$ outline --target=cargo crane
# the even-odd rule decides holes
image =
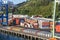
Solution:
[[[0,0],[0,18],[2,21],[1,20],[0,24],[4,25],[8,25],[8,6],[7,1],[4,1]],[[5,7],[6,13],[3,13],[3,5]],[[4,18],[6,21],[4,23]]]

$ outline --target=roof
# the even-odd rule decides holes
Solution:
[[[33,18],[31,19],[40,20],[44,20],[49,21],[53,21],[53,19],[45,18]]]
[[[13,15],[14,18],[23,18],[28,17],[28,15]]]

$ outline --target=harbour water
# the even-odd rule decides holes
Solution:
[[[14,36],[3,34],[0,33],[0,40],[28,40],[26,39]]]

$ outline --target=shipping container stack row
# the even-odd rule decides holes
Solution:
[[[45,38],[50,37],[51,39],[52,35],[51,32],[50,32],[52,28],[53,24],[52,19],[42,18],[14,18],[13,17],[12,22],[10,21],[12,20],[8,21],[11,22],[11,23],[8,24],[10,25],[12,23],[14,25],[17,26],[19,25],[19,27],[23,27],[23,29],[19,30],[21,29],[15,27],[11,28],[13,27],[7,29],[9,29],[9,30],[22,31],[22,32],[31,34],[43,37],[47,37]],[[36,29],[38,30],[35,30]]]
[[[31,28],[39,29],[37,28],[44,29],[52,29],[52,24],[53,26],[52,18],[51,20],[47,20],[43,18],[42,19],[40,18],[36,19],[38,18],[33,19],[35,18],[13,18],[13,19],[9,21],[9,26],[12,22],[13,25],[18,25],[22,27]]]
[[[51,31],[52,32],[51,30],[53,29],[53,20],[52,19],[44,18],[13,18],[12,21],[11,20],[8,22],[12,22],[9,24],[13,23],[12,24],[16,26],[19,25],[19,27],[23,27],[24,28],[20,30],[19,28],[14,28],[16,27],[10,28],[10,30],[14,30],[17,31],[18,30],[19,31],[23,31],[21,32],[32,34],[44,37],[47,37],[45,38],[50,37],[51,39],[52,35]],[[59,22],[55,21],[54,24],[56,24],[55,27],[55,34],[56,36],[60,36],[60,33],[59,35],[60,31],[60,22],[58,21]],[[57,37],[53,37],[55,39]],[[15,29],[16,29],[17,30],[15,30]],[[38,30],[35,30],[36,29]]]

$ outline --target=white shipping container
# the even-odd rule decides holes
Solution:
[[[20,26],[24,26],[24,23],[20,23]]]
[[[42,20],[38,20],[39,28],[42,28]]]

